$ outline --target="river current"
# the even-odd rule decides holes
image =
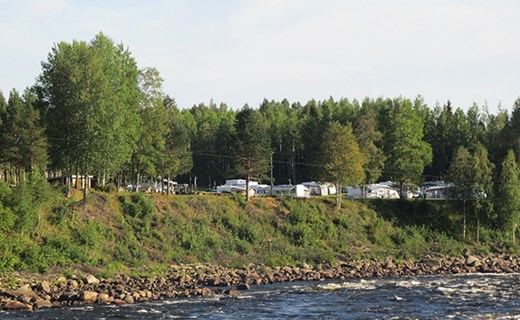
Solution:
[[[237,296],[220,295],[210,298],[187,298],[119,306],[114,305],[69,307],[31,312],[12,312],[0,311],[0,319],[167,319],[520,319],[520,274],[473,274],[450,276],[422,276],[391,278],[334,280],[319,282],[297,282],[255,286]]]

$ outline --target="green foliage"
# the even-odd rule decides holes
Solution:
[[[502,165],[502,172],[500,176],[500,179],[497,204],[501,226],[503,230],[508,230],[512,231],[511,236],[511,240],[515,243],[515,232],[520,222],[520,170],[515,158],[514,152],[510,149]]]
[[[333,122],[327,130],[325,131],[320,151],[321,155],[321,160],[323,164],[323,171],[320,177],[325,181],[332,181],[336,184],[337,194],[337,206],[340,207],[341,203],[341,186],[351,186],[361,184],[365,177],[365,173],[363,167],[365,163],[365,156],[360,149],[352,132],[351,125],[343,126],[337,122]]]
[[[132,217],[138,218],[142,218],[147,217],[154,212],[154,206],[153,202],[151,198],[141,193],[135,193],[131,195],[119,196],[119,200],[122,205],[123,213]]]
[[[360,149],[364,156],[365,161],[363,167],[365,174],[365,183],[369,184],[377,182],[382,173],[384,162],[386,158],[381,148],[377,147],[381,142],[383,137],[381,132],[377,129],[378,125],[376,115],[373,111],[367,111],[358,118],[355,126],[354,133]]]
[[[111,193],[115,193],[117,190],[117,188],[115,184],[111,182],[109,183],[108,183],[103,186],[99,187],[99,190],[103,191],[101,192]]]
[[[114,172],[121,169],[122,165],[128,161],[137,139],[138,112],[140,95],[137,81],[138,71],[135,61],[128,50],[122,44],[117,45],[109,38],[100,32],[90,43],[75,41],[71,43],[61,42],[54,46],[46,61],[42,63],[42,72],[38,79],[37,90],[41,107],[44,113],[48,136],[54,139],[50,140],[49,151],[52,168],[59,169],[69,173],[78,169],[83,175],[92,172]]]
[[[413,183],[418,183],[422,182],[422,175],[424,168],[430,164],[432,160],[432,150],[430,145],[423,140],[424,134],[424,124],[418,112],[414,107],[409,99],[398,98],[391,101],[386,121],[387,125],[385,133],[385,144],[384,148],[387,158],[384,169],[388,172],[387,176],[400,184],[400,190],[401,196],[403,191],[403,184],[408,182]]]
[[[269,165],[269,159],[272,153],[270,148],[269,139],[260,121],[261,120],[258,112],[248,107],[244,107],[236,116],[234,143],[233,147],[234,153],[235,174],[240,177],[244,177],[247,181],[246,189],[246,201],[249,201],[248,184],[250,179],[254,178],[261,179],[265,178]]]

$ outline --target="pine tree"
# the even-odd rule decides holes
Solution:
[[[388,124],[385,133],[384,151],[387,158],[385,164],[385,169],[389,178],[396,180],[399,185],[399,190],[402,198],[404,194],[404,183],[418,183],[421,181],[424,168],[432,162],[432,150],[430,145],[423,140],[423,125],[422,120],[416,110],[414,109],[410,100],[400,98],[394,100],[388,114],[387,120]]]
[[[246,105],[236,116],[235,131],[235,152],[234,156],[235,164],[234,168],[236,173],[240,176],[245,177],[246,181],[246,201],[249,201],[249,181],[254,178],[260,179],[265,178],[269,167],[269,160],[272,153],[268,136],[261,124],[259,113]]]
[[[382,139],[382,133],[376,128],[378,127],[377,120],[374,113],[368,111],[361,116],[357,121],[354,131],[357,141],[361,150],[364,155],[365,161],[363,168],[365,173],[365,185],[377,182],[382,173],[384,166],[385,156],[382,151],[378,146]],[[365,186],[363,186],[363,198],[365,195]]]

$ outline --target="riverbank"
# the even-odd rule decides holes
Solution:
[[[57,275],[43,277],[39,275],[28,275],[18,278],[2,278],[0,285],[0,308],[6,310],[30,310],[89,304],[127,304],[194,296],[210,297],[218,294],[239,295],[254,285],[298,281],[318,281],[330,279],[389,277],[424,275],[442,275],[472,273],[520,273],[520,257],[508,255],[492,255],[480,256],[467,254],[463,257],[435,257],[428,255],[421,259],[412,259],[397,261],[389,257],[382,261],[370,260],[346,261],[335,264],[318,264],[314,266],[303,264],[272,268],[264,265],[251,265],[246,268],[228,268],[220,266],[204,264],[194,265],[173,265],[168,271],[156,276],[132,277],[116,274],[113,278],[99,279],[92,275],[72,275],[68,277]]]

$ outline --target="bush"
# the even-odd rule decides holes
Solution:
[[[104,185],[104,186],[102,185],[98,187],[99,190],[103,192],[110,193],[115,193],[117,190],[117,188],[115,184],[111,182]]]
[[[150,215],[154,210],[154,205],[152,199],[141,193],[136,193],[129,196],[120,196],[119,199],[122,205],[123,213],[132,217],[144,217]]]

